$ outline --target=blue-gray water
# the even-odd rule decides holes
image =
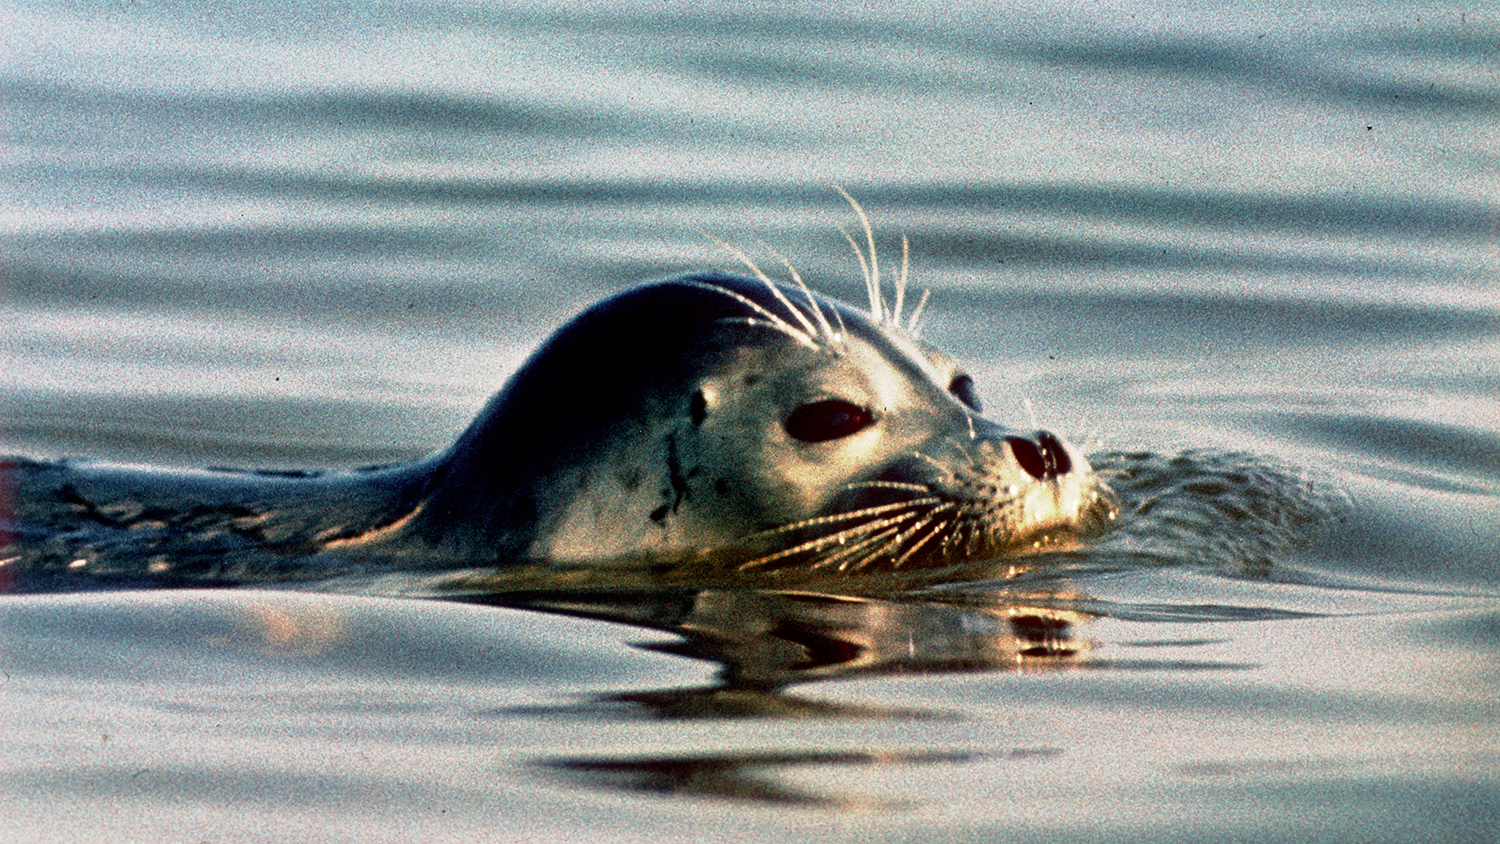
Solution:
[[[558,598],[550,611],[259,590],[32,596],[0,599],[0,841],[1493,841],[1500,837],[1500,244],[1500,44],[1494,11],[1480,4],[1322,3],[823,6],[440,3],[12,3],[0,10],[0,283],[5,291],[0,452],[174,465],[345,466],[413,457],[446,444],[541,338],[578,308],[626,285],[683,270],[734,266],[707,232],[765,257],[784,252],[819,289],[855,300],[859,271],[837,227],[856,222],[831,184],[844,185],[873,213],[887,259],[910,237],[913,286],[932,290],[924,336],[973,368],[992,417],[1027,428],[1034,418],[1102,452],[1249,453],[1347,504],[1301,547],[1261,549],[1226,522],[1162,564],[1085,566],[891,601],[817,602],[735,590],[640,597],[605,622]]]

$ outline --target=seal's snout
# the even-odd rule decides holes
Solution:
[[[1038,431],[1030,438],[1011,435],[1005,439],[1020,466],[1033,477],[1039,480],[1055,479],[1073,470],[1072,462],[1063,443],[1053,434],[1047,431]]]

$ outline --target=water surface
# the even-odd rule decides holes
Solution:
[[[1127,527],[1084,555],[903,592],[787,594],[724,585],[527,593],[451,602],[256,590],[17,596],[0,600],[0,839],[21,841],[924,840],[1488,841],[1497,836],[1500,621],[1500,293],[1497,289],[1497,31],[1491,11],[1461,4],[940,4],[896,8],[462,3],[235,4],[16,2],[0,30],[3,453],[186,466],[345,467],[415,457],[447,444],[547,332],[585,304],[643,279],[734,264],[705,231],[761,256],[784,252],[817,289],[858,302],[858,268],[837,228],[857,223],[830,183],[848,188],[874,215],[888,265],[909,237],[914,287],[932,289],[923,336],[971,365],[993,419],[1062,430],[1115,471],[1195,460],[1268,472],[1248,504],[1242,487],[1140,492]]]

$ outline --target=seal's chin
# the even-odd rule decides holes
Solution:
[[[760,533],[755,539],[774,544],[774,549],[751,555],[739,567],[741,571],[799,568],[812,571],[883,571],[952,566],[1047,550],[1066,550],[1097,534],[1113,521],[1118,509],[1111,494],[1092,472],[1085,457],[1054,435],[1040,431],[1028,438],[1012,435],[964,443],[947,437],[935,446],[908,453],[877,469],[871,477],[846,484],[815,516]]]

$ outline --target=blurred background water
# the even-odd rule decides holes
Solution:
[[[991,417],[1026,428],[1034,418],[1100,450],[1248,450],[1347,492],[1348,512],[1324,536],[1252,575],[1224,561],[1094,572],[904,601],[802,601],[755,593],[653,594],[622,609],[541,597],[530,609],[264,592],[15,597],[0,600],[0,838],[8,841],[993,840],[1494,841],[1500,832],[1497,669],[1500,665],[1500,38],[1493,9],[1474,3],[1324,3],[704,4],[10,2],[0,7],[0,309],[4,309],[0,452],[178,465],[341,466],[415,457],[448,443],[541,338],[577,309],[623,286],[684,270],[734,265],[704,233],[787,254],[818,289],[858,302],[858,269],[837,228],[854,222],[834,183],[871,210],[887,257],[910,237],[914,286],[932,290],[924,336],[973,367]]]

